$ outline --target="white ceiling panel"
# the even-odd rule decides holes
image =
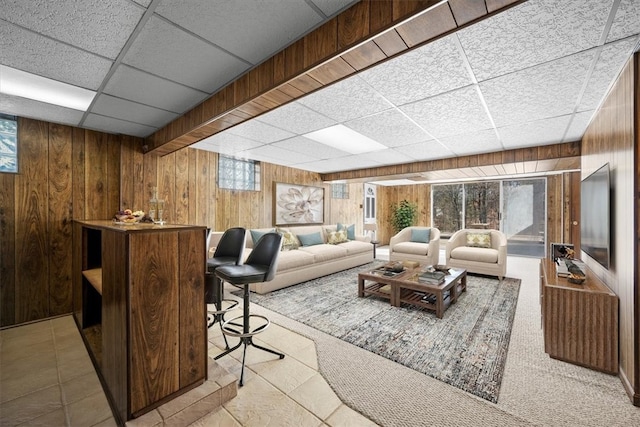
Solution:
[[[289,150],[292,158],[296,158],[298,154],[302,154],[311,156],[317,160],[333,159],[349,155],[347,152],[328,146],[301,136],[296,136],[296,137],[273,143],[271,146],[283,149]]]
[[[399,110],[394,108],[375,115],[365,117],[345,123],[346,126],[388,147],[395,147],[405,145],[413,144],[433,139],[434,137],[417,125]]]
[[[595,52],[589,51],[569,56],[562,59],[503,76],[495,79],[480,83],[480,87],[496,126],[501,127],[570,113],[574,110]]]
[[[337,124],[337,122],[308,108],[301,104],[297,103],[290,103],[262,115],[256,120],[297,134],[303,134]]]
[[[136,69],[125,65],[119,65],[104,89],[104,93],[173,112],[181,113],[207,98],[208,94],[174,82]]]
[[[624,38],[637,34],[638,28],[638,24],[640,21],[640,2],[637,0],[621,0],[619,5],[612,25],[607,38],[607,42],[609,42]]]
[[[83,116],[83,112],[76,110],[20,97],[2,94],[0,97],[0,112],[5,112],[9,111],[14,115],[68,125],[77,126]]]
[[[112,65],[111,61],[79,49],[36,34],[4,21],[0,20],[0,63],[24,71],[85,88],[94,90],[98,88]],[[83,64],[76,67],[72,64]]]
[[[102,116],[97,114],[88,114],[84,122],[84,127],[97,130],[106,131],[110,133],[119,133],[141,137],[145,136],[155,131],[156,128],[111,117]]]
[[[405,154],[415,160],[433,160],[455,156],[454,153],[436,140],[432,140],[415,144],[403,146],[395,148],[398,152]]]
[[[314,157],[299,153],[297,153],[293,157],[291,152],[283,148],[270,145],[265,145],[247,150],[241,154],[245,154],[252,158],[256,157],[264,159],[271,159],[270,162],[276,164],[287,165],[310,162],[315,161]]]
[[[134,1],[138,4],[143,5],[141,6],[147,7],[149,6],[152,0],[132,0]]]
[[[259,147],[264,144],[242,137],[226,133],[219,133],[204,139],[191,146],[194,148],[206,149],[218,152],[229,155],[235,155],[246,150]]]
[[[504,145],[505,149],[512,149],[559,143],[563,141],[563,137],[568,127],[571,115],[556,117],[545,120],[539,120],[507,127],[498,128],[498,132]]]
[[[375,162],[365,158],[360,155],[349,155],[346,156],[328,160],[323,160],[306,163],[301,163],[297,166],[305,169],[320,173],[325,173],[346,170],[353,170],[380,166],[381,162]]]
[[[603,46],[588,82],[577,111],[592,110],[596,108],[606,93],[610,85],[615,79],[631,54],[637,38],[633,37]]]
[[[393,149],[386,149],[383,150],[361,154],[359,156],[368,161],[374,162],[378,165],[389,165],[407,163],[414,161],[412,157]]]
[[[394,106],[363,80],[357,77],[344,80],[332,85],[323,90],[315,92],[298,100],[299,103],[308,107],[313,110],[333,119],[337,122],[342,122],[366,116],[390,109]]]
[[[16,24],[40,34],[53,38],[94,53],[113,59],[117,57],[144,13],[144,9],[125,0],[114,0],[110,1],[96,0],[85,0],[81,1],[71,0],[3,0],[0,10],[0,18]]]
[[[476,86],[470,86],[449,92],[401,107],[402,111],[430,134],[437,138],[442,138],[458,134],[470,133],[475,131],[492,128],[492,124],[480,99]]]
[[[99,115],[108,116],[157,128],[163,124],[178,117],[178,114],[137,103],[108,95],[103,94],[98,96],[93,105],[92,111]]]
[[[236,135],[266,144],[293,137],[295,134],[259,121],[248,121],[235,126],[229,129],[228,133],[232,135]]]
[[[340,12],[344,9],[357,2],[358,1],[350,0],[347,1],[343,0],[310,0],[315,6],[321,10],[324,15],[328,17],[336,14]],[[286,2],[289,0],[280,0]]]
[[[493,129],[486,130],[482,130],[471,133],[463,134],[439,139],[441,143],[448,147],[452,152],[459,156],[501,151],[504,148],[501,143],[495,130]]]
[[[577,1],[555,0],[527,1],[457,33],[477,79],[481,81],[573,54],[598,45],[607,21],[613,0],[587,0]]]
[[[590,121],[595,111],[585,111],[573,115],[570,125],[565,134],[564,142],[568,142],[580,140],[585,132]]]
[[[455,34],[438,40],[415,50],[411,51],[359,74],[368,84],[375,88],[391,102],[397,105],[401,105],[432,96],[473,83],[454,40]]]
[[[147,23],[125,56],[124,63],[163,77],[206,92],[211,93],[223,86],[235,77],[248,69],[249,65],[226,52],[197,37],[183,31],[158,17],[153,16]]]

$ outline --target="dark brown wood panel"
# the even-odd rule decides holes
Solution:
[[[178,282],[179,296],[179,358],[180,362],[179,387],[183,388],[205,378],[207,369],[207,355],[206,308],[203,297],[204,293],[204,276],[206,268],[205,255],[205,235],[204,230],[178,231],[178,254],[179,276]],[[194,303],[194,301],[203,301],[200,305]]]
[[[68,142],[72,140],[73,128],[66,126],[49,124],[48,193],[48,218],[50,218],[48,231],[49,241],[49,288],[50,300],[49,315],[59,315],[71,312],[72,308],[72,288],[71,275],[72,259],[69,255],[69,250],[72,246],[72,145]]]
[[[16,211],[15,208],[16,204],[15,199],[15,174],[0,173],[0,239],[3,243],[0,247],[0,285],[0,327],[11,325],[15,323],[16,288],[16,269],[15,234]]]
[[[93,131],[86,131],[85,140],[86,151],[90,154],[90,167],[85,167],[85,180],[86,200],[85,219],[104,219],[116,212],[109,213],[109,179],[107,175],[109,171],[108,164],[108,158],[109,152],[107,146],[109,135]]]
[[[444,34],[457,28],[452,12],[447,3],[443,3],[428,12],[417,17],[396,29],[409,48],[421,45],[426,41],[430,41]]]
[[[20,143],[19,157],[20,173],[16,178],[15,200],[16,204],[15,244],[16,262],[16,322],[20,323],[43,318],[49,316],[49,248],[47,224],[48,220],[48,197],[47,192],[48,160],[48,124],[41,121],[18,119],[18,139]]]
[[[130,236],[130,254],[136,254],[136,268],[130,270],[130,306],[136,309],[131,311],[130,377],[131,399],[131,412],[135,413],[179,389],[179,338],[178,333],[179,311],[179,295],[177,286],[179,275],[178,255],[176,251],[178,247],[178,232],[140,233]]]
[[[175,215],[172,220],[176,223],[183,224],[189,224],[189,201],[190,197],[189,172],[190,167],[189,162],[189,150],[180,150],[175,152],[175,204]]]
[[[364,39],[369,35],[370,11],[370,2],[364,1],[358,3],[340,14],[337,18],[338,31],[337,38],[337,49],[342,49],[351,46]]]
[[[86,157],[85,138],[85,130],[78,128],[73,128],[72,145],[72,187],[73,219],[79,220],[85,218],[85,205],[86,201],[85,182],[85,161]]]

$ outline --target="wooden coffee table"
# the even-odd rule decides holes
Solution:
[[[358,273],[358,296],[363,297],[367,295],[373,295],[390,300],[391,305],[398,307],[403,303],[410,304],[435,311],[438,318],[442,318],[445,310],[452,304],[456,302],[460,294],[466,291],[467,270],[451,268],[443,283],[438,285],[422,283],[418,282],[418,276],[425,266],[421,266],[411,269],[406,267],[403,272],[387,276],[381,268]]]

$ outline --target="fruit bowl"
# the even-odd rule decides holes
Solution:
[[[114,216],[117,222],[128,224],[134,224],[140,222],[144,218],[145,214],[143,211],[136,211],[134,212],[128,209],[126,210],[117,212]]]

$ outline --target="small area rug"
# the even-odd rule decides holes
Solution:
[[[520,279],[505,278],[501,282],[495,277],[468,275],[467,290],[444,314],[443,319],[438,319],[434,312],[413,306],[392,307],[387,300],[372,297],[358,298],[357,293],[357,273],[374,267],[380,263],[371,263],[262,295],[251,294],[252,302],[408,367],[494,403],[498,398],[520,286]]]

